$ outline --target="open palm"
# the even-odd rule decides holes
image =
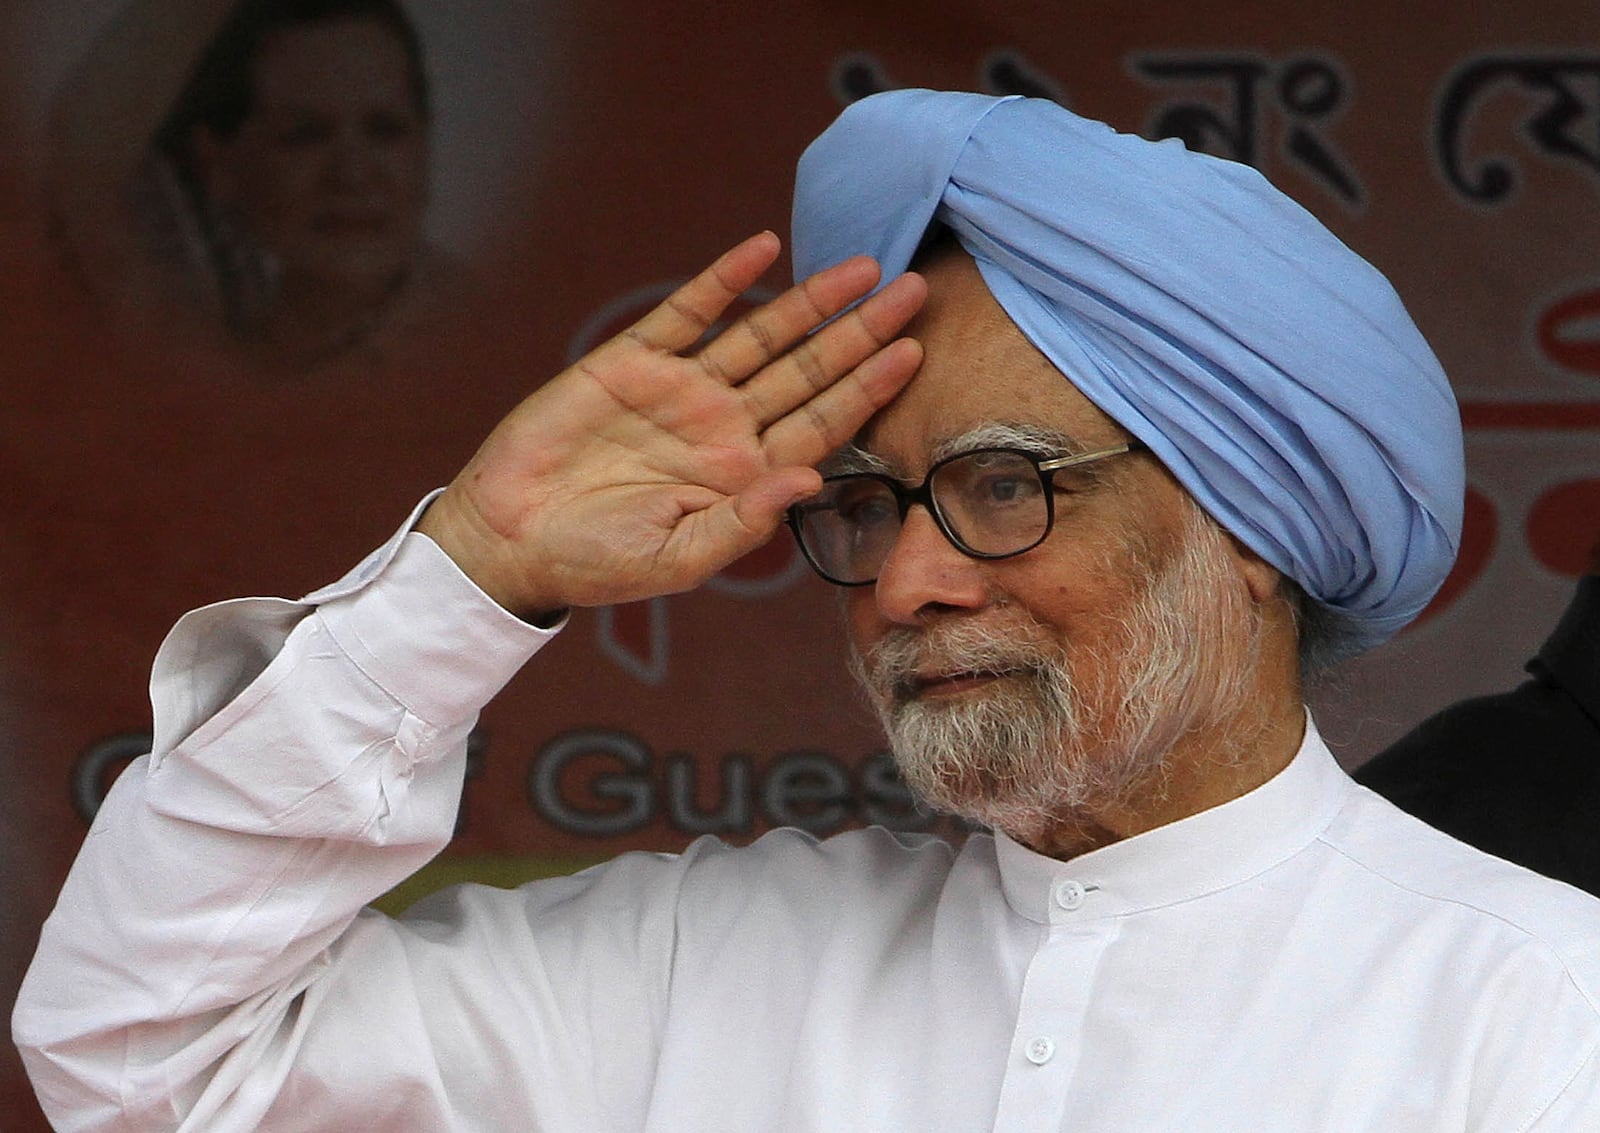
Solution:
[[[692,588],[771,536],[788,505],[818,489],[816,463],[847,440],[910,379],[922,357],[916,342],[894,337],[921,305],[927,289],[917,276],[902,276],[827,326],[822,326],[876,285],[879,270],[869,258],[855,258],[811,277],[702,344],[701,338],[733,301],[771,265],[780,250],[776,236],[765,232],[736,246],[638,322],[549,381],[505,418],[420,524],[492,598],[521,614],[633,600]]]

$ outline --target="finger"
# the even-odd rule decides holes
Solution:
[[[763,429],[815,397],[891,342],[922,306],[927,296],[927,285],[920,276],[908,273],[899,277],[848,314],[822,330],[740,387],[748,410]]]
[[[772,537],[790,505],[815,495],[821,486],[821,478],[815,470],[807,467],[792,467],[768,472],[754,480],[736,495],[728,497],[698,515],[694,536],[706,549],[715,549],[708,557],[714,566],[713,573],[739,557],[756,549]]]
[[[877,411],[890,402],[912,378],[923,361],[922,346],[915,340],[903,337],[876,352],[842,379],[773,423],[763,434],[763,448],[772,467],[813,466],[851,440]]]
[[[708,267],[675,291],[643,318],[623,332],[625,336],[652,349],[673,352],[683,351],[694,345],[721,316],[728,306],[759,279],[777,259],[781,245],[776,235],[767,231],[748,238],[722,255]]]
[[[763,368],[818,327],[867,294],[880,280],[879,266],[869,257],[858,255],[811,276],[753,312],[738,320],[696,355],[703,368],[733,386]]]

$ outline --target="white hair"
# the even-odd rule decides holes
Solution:
[[[920,627],[896,627],[851,665],[880,716],[904,780],[930,805],[997,828],[1024,842],[1140,792],[1162,792],[1167,756],[1185,735],[1223,722],[1244,707],[1260,648],[1262,620],[1230,563],[1227,535],[1191,500],[1176,553],[1158,567],[1149,548],[1125,544],[1113,550],[1101,569],[1126,569],[1130,559],[1149,568],[1148,578],[1101,641],[1067,644],[1027,614],[1001,599],[998,619],[950,615]],[[984,689],[948,701],[917,698],[911,677],[927,664],[941,670],[984,673],[1000,678]]]

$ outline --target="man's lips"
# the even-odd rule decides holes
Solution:
[[[902,681],[897,690],[903,700],[927,697],[955,695],[987,685],[1014,674],[1010,672],[989,670],[959,670],[932,674],[914,674]]]

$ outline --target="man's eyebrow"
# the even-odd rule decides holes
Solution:
[[[1038,424],[1015,422],[989,422],[937,443],[931,455],[930,464],[961,452],[984,448],[1015,448],[1045,456],[1071,455],[1088,449],[1083,442],[1058,429]]]
[[[887,461],[853,444],[848,444],[827,457],[818,468],[824,476],[845,475],[868,473],[889,476],[894,476],[891,467]]]
[[[1016,422],[988,422],[945,439],[936,444],[929,458],[930,464],[962,452],[986,448],[1013,448],[1048,457],[1072,455],[1088,451],[1095,447],[1059,429],[1034,423]],[[853,444],[848,444],[827,458],[819,468],[824,475],[875,474],[899,478],[899,474],[887,460]]]

